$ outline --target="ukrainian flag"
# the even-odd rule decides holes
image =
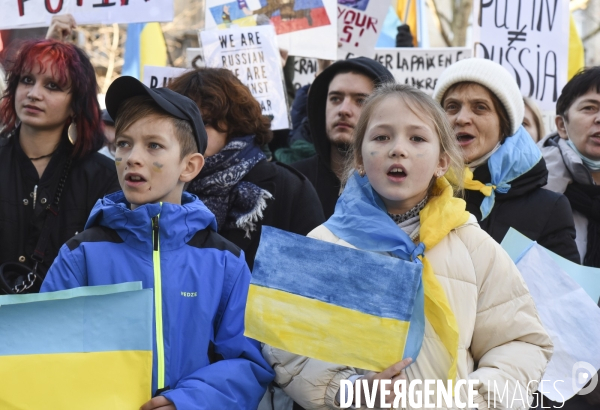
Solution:
[[[160,23],[154,22],[152,23],[133,23],[128,25],[123,68],[121,74],[134,77],[139,80],[143,80],[143,69],[146,65],[163,67],[167,65],[167,50],[165,40]]]
[[[141,282],[117,285],[89,287],[40,294],[1,296],[0,304],[0,409],[49,409],[74,410],[137,409],[150,399],[152,370],[152,289],[141,290]]]
[[[297,354],[329,362],[377,371],[381,371],[406,357],[416,358],[422,343],[423,303],[416,303],[423,265],[380,254],[353,249],[293,234],[265,226],[262,230],[261,240],[255,261],[246,310],[246,335],[277,348]],[[412,318],[420,318],[419,332],[410,332]]]

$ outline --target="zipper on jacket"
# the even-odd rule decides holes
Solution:
[[[33,209],[35,209],[36,202],[37,198],[37,190],[38,186],[36,185],[34,186],[33,197]]]
[[[162,304],[162,289],[161,274],[160,255],[159,232],[159,215],[152,218],[153,242],[153,260],[154,282],[155,321],[155,327],[157,347],[157,365],[158,369],[157,380],[157,389],[164,389],[165,379],[164,346],[163,329]]]

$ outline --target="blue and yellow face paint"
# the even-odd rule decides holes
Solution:
[[[141,290],[139,282],[135,288],[130,284],[79,288],[51,293],[0,297],[0,409],[56,409],[67,410],[121,408],[138,408],[150,399],[152,368],[152,289]]]
[[[410,327],[421,278],[422,265],[375,253],[362,251],[304,237],[264,226],[255,262],[246,311],[246,335],[280,349],[321,360],[370,370],[381,371],[405,357],[417,357],[423,334],[410,334],[419,341],[408,340]],[[407,346],[416,351],[404,351]],[[384,340],[387,347],[381,347]]]

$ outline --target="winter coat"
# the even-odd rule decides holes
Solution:
[[[224,237],[238,246],[244,251],[248,266],[252,269],[263,225],[271,226],[301,235],[305,235],[325,221],[318,197],[312,185],[304,175],[284,164],[264,160],[257,163],[241,181],[250,182],[271,193],[273,199],[267,201],[267,207],[263,212],[263,218],[256,223],[257,229],[250,234],[250,238],[246,237],[244,230],[236,228],[232,229],[222,229],[219,233]]]
[[[215,217],[196,196],[184,192],[181,205],[166,203],[145,204],[131,211],[121,191],[98,201],[91,214],[84,231],[70,240],[62,247],[43,284],[42,291],[54,291],[82,286],[92,286],[137,281],[159,293],[154,299],[162,300],[162,306],[155,306],[154,318],[162,318],[162,332],[153,334],[153,355],[152,392],[156,392],[158,371],[164,372],[164,384],[170,388],[161,394],[174,403],[178,410],[195,409],[255,409],[273,375],[272,371],[261,356],[257,343],[244,337],[244,315],[250,276],[242,250],[217,234]],[[222,360],[212,363],[210,352],[222,356]],[[157,355],[164,357],[164,370],[158,367]],[[163,340],[164,351],[158,350],[156,340]],[[160,264],[153,263],[156,257]]]
[[[71,155],[72,147],[65,134],[47,166],[41,178],[32,162],[23,151],[19,142],[19,134],[17,130],[9,137],[0,139],[0,244],[0,264],[7,262],[22,262],[32,267],[34,263],[31,259],[46,217],[46,207],[53,202],[66,160]],[[83,230],[87,219],[97,200],[110,193],[120,190],[114,162],[99,153],[93,153],[82,159],[74,160],[59,202],[59,213],[57,226],[51,231],[43,262],[39,266],[41,274],[45,274],[57,255],[61,246],[74,235]]]
[[[595,184],[590,172],[584,165],[581,159],[567,144],[558,134],[554,133],[541,140],[538,144],[546,162],[549,173],[548,178],[548,183],[543,187],[549,190],[561,194],[566,191],[568,185],[574,181],[583,184],[593,185]],[[573,210],[573,216],[576,233],[576,244],[581,258],[576,262],[581,264],[587,252],[588,220],[583,214]]]
[[[568,199],[563,195],[540,188],[546,184],[548,173],[543,157],[532,169],[510,182],[510,190],[504,194],[497,192],[493,209],[487,218],[481,221],[481,212],[480,207],[485,195],[478,191],[465,190],[465,199],[467,203],[467,210],[476,217],[482,229],[500,244],[508,230],[512,227],[530,239],[537,241],[540,245],[574,262],[579,263],[580,259],[575,240],[575,229],[570,205]],[[473,178],[483,183],[490,183],[491,179],[489,168],[485,164],[475,169]]]
[[[508,255],[491,237],[478,227],[475,218],[471,216],[467,223],[453,230],[434,247],[424,252],[446,294],[459,328],[458,369],[457,379],[475,379],[480,382],[474,386],[478,392],[474,400],[479,409],[487,409],[488,382],[492,382],[489,393],[492,405],[495,396],[498,408],[508,408],[517,383],[522,386],[533,380],[540,380],[552,353],[552,343],[541,323],[533,300],[520,274]],[[275,381],[298,403],[306,409],[339,409],[335,402],[341,380],[366,371],[300,356],[265,346],[262,353],[276,371]],[[414,379],[434,379],[446,381],[452,358],[427,320],[421,353],[406,370],[408,382]],[[353,246],[339,238],[324,226],[320,226],[308,236],[347,247]],[[508,381],[508,396],[499,397]],[[462,389],[461,400],[466,403],[466,390]],[[494,380],[500,387],[495,395],[493,388]],[[518,408],[524,402],[514,401]],[[382,341],[382,348],[386,348],[387,341]]]
[[[320,199],[326,220],[333,214],[340,191],[340,181],[331,168],[331,145],[326,132],[326,107],[329,84],[338,73],[351,71],[361,73],[372,79],[375,85],[388,81],[394,81],[394,77],[384,66],[372,59],[363,57],[341,60],[336,62],[323,71],[320,75],[316,77],[310,88],[308,96],[308,117],[310,128],[310,133],[317,155],[292,164],[292,166],[305,175],[314,186]]]

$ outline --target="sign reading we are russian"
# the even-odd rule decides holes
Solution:
[[[431,95],[435,88],[438,78],[447,67],[456,62],[465,58],[470,58],[472,54],[472,49],[464,47],[455,47],[453,48],[376,48],[374,59],[388,69],[399,83],[410,85],[419,89]]]
[[[289,119],[284,87],[281,59],[276,42],[276,34],[272,25],[216,30],[208,30],[200,32],[200,39],[203,47],[206,67],[224,68],[232,71],[241,82],[247,86],[256,100],[260,103],[262,114],[272,118],[271,129],[275,130],[289,128]]]
[[[556,102],[567,80],[569,37],[569,0],[543,0],[533,1],[511,0],[474,1],[473,28],[474,50],[475,57],[490,59],[504,66],[514,77],[523,95],[537,100],[542,110],[554,110]]]
[[[53,15],[71,13],[78,24],[102,24],[148,22],[163,22],[172,21],[174,16],[173,0],[29,0],[0,0],[0,29],[11,29],[41,27],[49,26]]]

